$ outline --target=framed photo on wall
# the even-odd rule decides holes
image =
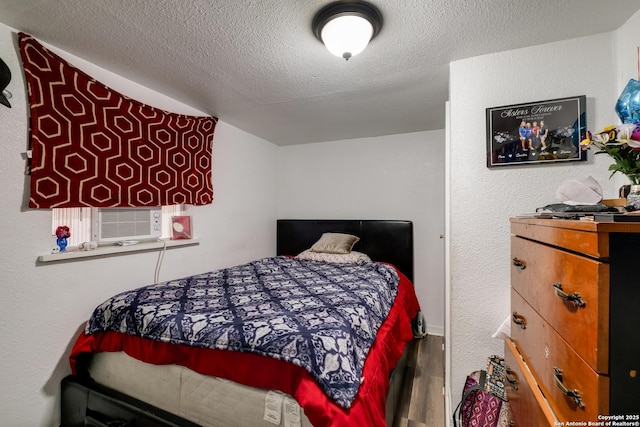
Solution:
[[[505,166],[580,161],[586,160],[586,152],[580,149],[579,143],[586,136],[586,95],[490,108],[486,108],[487,160],[487,167],[491,168]]]

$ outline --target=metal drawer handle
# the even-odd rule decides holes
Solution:
[[[562,370],[554,366],[554,377],[556,385],[565,396],[572,398],[574,402],[578,407],[583,408],[585,407],[578,390],[574,389],[568,389],[563,383],[562,374]]]
[[[508,383],[512,386],[514,390],[518,390],[517,381],[516,377],[514,376],[513,372],[510,368],[506,367],[506,373],[505,377]]]
[[[526,322],[525,318],[514,311],[512,314],[512,321],[519,326],[520,326],[521,329],[526,329]]]
[[[518,267],[523,270],[526,268],[526,262],[516,257],[515,256],[512,260],[512,264],[517,267]]]
[[[569,294],[563,291],[562,284],[558,283],[553,284],[554,291],[556,296],[566,301],[572,302],[576,307],[583,307],[587,304],[578,293]]]

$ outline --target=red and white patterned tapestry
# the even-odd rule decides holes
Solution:
[[[119,93],[92,78],[43,46],[28,34],[19,33],[19,43],[29,93],[32,148],[30,208],[72,207],[123,207],[186,204],[200,205],[212,203],[213,198],[212,169],[213,134],[218,118],[179,115],[146,105]]]

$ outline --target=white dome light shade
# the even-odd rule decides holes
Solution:
[[[317,12],[312,23],[312,29],[317,38],[322,41],[331,53],[346,60],[362,52],[368,44],[379,32],[382,26],[382,16],[376,7],[366,1],[340,0],[327,5]]]
[[[347,59],[360,53],[366,48],[373,34],[373,27],[371,23],[363,17],[352,15],[343,15],[330,20],[321,31],[321,38],[327,49],[334,55]]]

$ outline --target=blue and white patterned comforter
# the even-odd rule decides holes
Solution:
[[[387,316],[397,294],[399,278],[394,268],[380,263],[350,264],[333,264],[283,257],[272,257],[230,268],[148,286],[116,295],[97,307],[86,327],[87,334],[103,331],[114,331],[165,342],[201,347],[254,353],[288,361],[304,368],[315,378],[326,394],[342,407],[349,408],[359,388],[364,362],[381,324]]]

